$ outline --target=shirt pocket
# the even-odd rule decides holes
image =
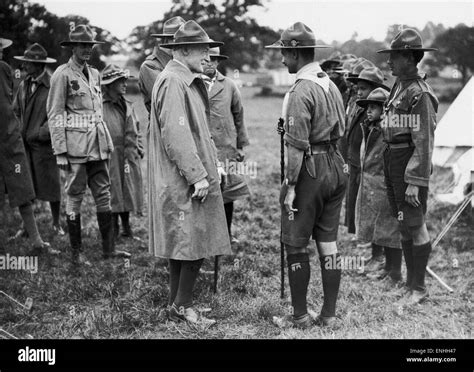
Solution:
[[[67,151],[68,155],[75,157],[83,157],[87,155],[87,134],[88,130],[87,127],[76,126],[74,127],[66,127],[66,139]]]

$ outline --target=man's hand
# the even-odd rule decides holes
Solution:
[[[417,207],[421,205],[421,204],[418,198],[419,191],[419,187],[415,185],[410,184],[409,183],[405,193],[405,201],[409,204],[415,207]]]
[[[223,183],[224,185],[227,181],[227,174],[223,167],[218,165],[217,170],[219,178],[219,183],[221,184]]]
[[[204,178],[193,185],[195,190],[191,197],[194,198],[201,199],[201,202],[204,202],[208,194],[209,183],[206,178]]]
[[[66,171],[70,170],[70,165],[69,163],[66,155],[61,154],[56,156],[57,164],[59,168],[60,169]]]
[[[237,149],[238,155],[236,160],[238,161],[236,162],[242,162],[245,158],[245,153],[243,149]]]
[[[295,186],[293,185],[288,185],[288,187],[284,202],[285,210],[286,208],[287,213],[295,212],[299,211],[297,209],[293,208],[293,203],[296,197],[295,188]]]

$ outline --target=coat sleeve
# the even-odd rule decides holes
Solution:
[[[14,95],[12,107],[13,107],[13,111],[15,115],[18,119],[22,126],[21,119],[21,111],[20,102],[21,92],[25,83],[21,82],[15,95]]]
[[[50,88],[47,101],[47,109],[48,123],[51,136],[51,139],[54,155],[66,154],[67,150],[65,129],[67,117],[66,109],[67,89],[67,75],[57,70],[53,75],[51,79]]]
[[[237,141],[236,145],[238,149],[242,149],[244,147],[249,145],[248,134],[244,122],[244,111],[242,103],[241,95],[236,85],[233,82],[231,85],[232,91],[231,110],[237,135]]]
[[[191,131],[190,122],[189,111],[186,107],[184,94],[187,86],[176,79],[168,79],[162,83],[162,86],[158,88],[155,99],[161,104],[155,106],[161,107],[160,111],[155,113],[158,117],[165,150],[169,157],[170,161],[174,163],[189,185],[192,185],[208,176],[208,174],[198,154],[197,148]]]
[[[431,172],[431,161],[434,143],[434,132],[436,124],[436,112],[431,101],[429,93],[422,93],[418,98],[411,112],[412,117],[416,120],[419,118],[419,125],[414,125],[410,127],[412,141],[416,147],[406,167],[404,179],[406,183],[424,187],[429,187],[429,180]]]
[[[157,69],[152,63],[147,60],[145,60],[140,69],[139,74],[139,88],[142,94],[147,111],[150,112],[151,108],[151,101],[152,93],[155,81],[156,81],[161,70]]]
[[[132,118],[137,132],[136,146],[138,150],[140,157],[143,157],[145,151],[144,148],[143,131],[140,125],[140,122],[137,114],[134,108],[132,108],[131,113]]]

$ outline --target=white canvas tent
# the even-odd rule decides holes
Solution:
[[[474,115],[473,104],[473,93],[474,85],[472,77],[453,102],[438,124],[435,132],[435,136],[433,158],[433,164],[442,167],[451,169],[454,175],[454,188],[447,194],[439,194],[435,196],[440,201],[458,205],[464,198],[463,190],[466,184],[474,181],[474,152],[472,148],[474,135],[473,119]]]

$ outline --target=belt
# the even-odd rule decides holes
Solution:
[[[388,147],[391,149],[397,149],[413,147],[414,146],[413,143],[409,142],[402,142],[400,143],[387,143]]]
[[[331,144],[314,144],[310,145],[310,151],[311,155],[317,154],[321,154],[328,153],[330,150],[332,146]]]

